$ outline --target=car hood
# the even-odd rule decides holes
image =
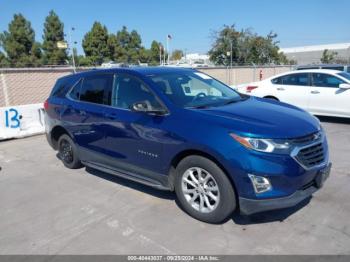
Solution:
[[[215,118],[211,120],[220,122],[218,124],[223,125],[235,132],[242,135],[248,135],[253,137],[276,138],[294,138],[304,136],[316,132],[320,129],[319,121],[314,117],[305,111],[294,106],[276,101],[253,97],[228,105],[201,110],[196,111]]]

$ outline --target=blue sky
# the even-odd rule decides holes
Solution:
[[[51,8],[59,15],[65,26],[66,32],[73,25],[76,29],[73,35],[73,40],[77,41],[79,53],[82,53],[81,42],[84,35],[91,27],[94,21],[99,21],[107,26],[109,31],[114,33],[124,25],[130,29],[135,29],[141,34],[144,46],[148,47],[153,39],[164,42],[167,34],[172,34],[171,48],[186,49],[187,53],[194,52],[206,53],[210,48],[212,43],[211,32],[220,28],[225,24],[236,24],[237,28],[251,28],[259,34],[266,35],[271,30],[277,33],[281,48],[285,47],[342,42],[350,42],[350,0],[344,0],[249,0],[242,1],[234,0],[108,0],[93,1],[71,0],[0,0],[0,31],[7,30],[8,24],[12,18],[14,13],[21,13],[30,20],[35,31],[37,40],[42,40],[43,24],[44,20]]]

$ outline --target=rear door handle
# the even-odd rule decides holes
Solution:
[[[313,90],[312,89],[311,94],[319,94],[320,92],[316,90]]]
[[[278,87],[277,90],[282,91],[286,90],[282,87]]]

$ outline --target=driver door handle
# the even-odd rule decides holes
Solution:
[[[282,91],[284,91],[286,89],[282,87],[278,87],[277,90]]]
[[[320,92],[316,90],[313,90],[312,89],[311,94],[319,94]]]

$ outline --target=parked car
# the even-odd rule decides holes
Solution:
[[[302,108],[313,114],[318,115],[341,117],[350,118],[350,108],[349,104],[350,98],[350,74],[346,72],[342,72],[334,70],[316,69],[310,69],[312,70],[292,71],[271,77],[259,82],[255,82],[238,88],[239,92],[259,97],[267,98],[276,100],[291,104]]]
[[[297,65],[296,70],[315,69],[328,69],[342,71],[350,73],[350,65],[331,64],[319,64],[317,65],[304,65],[298,66]]]
[[[175,191],[182,208],[190,215],[205,222],[218,223],[227,219],[234,210],[239,209],[244,215],[269,210],[290,207],[309,197],[320,187],[329,175],[331,165],[329,161],[328,149],[326,136],[318,120],[303,110],[293,106],[275,101],[242,95],[209,76],[192,69],[164,67],[140,68],[118,68],[85,72],[59,78],[44,106],[46,113],[46,134],[49,144],[56,150],[64,165],[69,168],[89,167],[148,185],[159,189]]]
[[[101,68],[107,68],[122,67],[129,67],[129,65],[124,63],[117,63],[113,61],[108,61],[110,62],[106,62],[101,64]]]

